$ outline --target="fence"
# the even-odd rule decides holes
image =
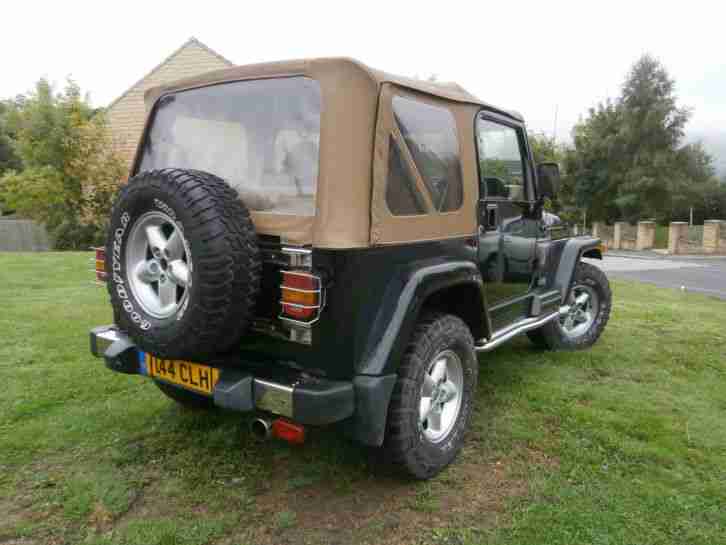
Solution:
[[[667,236],[663,237],[663,228],[659,229],[653,221],[640,221],[636,226],[621,222],[617,222],[611,227],[601,223],[593,223],[593,234],[602,239],[608,248],[618,250],[646,250],[666,247],[669,254],[726,254],[726,221],[720,220],[706,220],[702,226],[690,226],[684,222],[671,222],[667,228]]]
[[[681,238],[680,245],[680,253],[688,254],[689,253],[702,253],[703,249],[703,244],[704,226],[689,226],[685,235]]]
[[[620,233],[620,248],[623,249],[635,250],[637,247],[637,237],[638,229],[635,225],[631,225],[627,223],[622,223]]]
[[[726,221],[715,221],[711,220],[704,223],[704,233],[703,238],[705,247],[713,249],[712,251],[707,253],[721,253],[726,254]]]
[[[0,251],[46,251],[50,249],[50,242],[46,231],[42,226],[30,220],[16,219],[4,219],[0,218]]]

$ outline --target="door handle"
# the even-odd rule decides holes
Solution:
[[[486,204],[486,221],[485,228],[488,230],[496,230],[498,226],[498,204]]]

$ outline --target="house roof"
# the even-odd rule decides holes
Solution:
[[[146,74],[132,85],[118,97],[107,106],[107,110],[111,108],[128,94],[135,88],[165,65],[184,50],[191,45],[195,45],[206,51],[219,59],[231,67],[234,66],[234,63],[220,54],[210,48],[194,37],[190,37],[189,39]]]

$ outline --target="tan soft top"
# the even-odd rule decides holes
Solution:
[[[150,116],[157,99],[168,93],[226,82],[267,78],[303,76],[316,80],[320,86],[322,98],[319,167],[316,198],[316,215],[312,217],[279,214],[257,211],[250,212],[259,233],[279,236],[292,243],[309,244],[323,248],[358,248],[374,245],[438,239],[471,234],[476,228],[475,203],[478,193],[476,153],[473,142],[473,120],[481,108],[492,109],[521,122],[519,114],[490,106],[455,84],[444,84],[396,76],[370,68],[355,60],[347,58],[323,58],[257,64],[217,70],[150,89],[144,94]],[[388,139],[395,123],[389,114],[391,97],[396,91],[448,108],[456,119],[464,184],[464,204],[458,212],[439,215],[393,217],[385,205],[384,190],[387,169]],[[138,149],[136,165],[141,157]]]
[[[495,107],[479,99],[455,83],[434,82],[395,75],[369,67],[356,59],[345,57],[331,57],[327,58],[304,59],[262,63],[239,66],[208,72],[197,76],[183,79],[164,85],[153,87],[146,91],[145,99],[148,110],[159,96],[167,93],[190,88],[218,83],[249,79],[299,75],[312,75],[323,71],[348,70],[357,70],[365,74],[379,86],[384,83],[392,83],[413,90],[454,101],[480,105],[506,114],[522,122],[522,116],[517,112]]]

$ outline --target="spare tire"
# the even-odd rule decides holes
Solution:
[[[107,283],[116,322],[142,350],[163,358],[202,359],[227,350],[240,340],[253,318],[255,301],[259,292],[261,264],[255,231],[249,212],[233,189],[223,180],[211,174],[193,170],[166,169],[139,173],[121,190],[113,206],[106,244],[106,270],[110,272]]]

